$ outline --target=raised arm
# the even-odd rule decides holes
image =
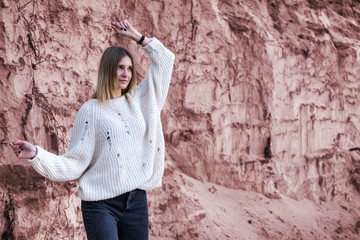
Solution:
[[[165,102],[168,91],[170,84],[171,77],[175,56],[172,52],[163,45],[160,41],[155,38],[150,39],[141,34],[126,20],[118,22],[113,22],[112,27],[116,32],[123,36],[128,37],[133,40],[142,45],[143,49],[147,52],[152,64],[145,79],[140,84],[137,89],[137,93],[144,102],[149,102],[151,98],[156,100],[158,109],[161,110]]]
[[[140,100],[147,102],[154,97],[157,104],[158,110],[161,110],[166,100],[170,84],[175,55],[168,49],[158,40],[155,37],[151,42],[142,48],[147,52],[152,64],[145,78],[138,86],[137,90],[140,96]]]

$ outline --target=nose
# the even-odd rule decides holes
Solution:
[[[122,71],[122,75],[127,77],[128,76],[130,75],[130,71],[129,71],[125,69],[126,70]]]

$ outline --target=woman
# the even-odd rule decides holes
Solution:
[[[14,152],[19,158],[28,159],[29,163],[42,175],[54,181],[66,181],[79,179],[79,186],[78,193],[82,201],[81,205],[84,223],[88,239],[148,239],[148,215],[146,191],[160,186],[164,168],[164,141],[160,113],[166,98],[170,82],[175,55],[166,48],[155,38],[150,39],[139,33],[127,20],[117,22],[112,22],[112,27],[116,32],[137,42],[147,53],[152,63],[146,78],[136,87],[135,65],[133,57],[126,49],[119,47],[109,47],[102,56],[99,68],[97,86],[94,98],[86,102],[78,112],[73,126],[69,149],[65,154],[58,156],[28,142],[24,141],[17,141],[10,144]]]

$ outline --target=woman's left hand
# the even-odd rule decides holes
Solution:
[[[139,41],[142,35],[126,20],[124,20],[122,21],[116,22],[112,22],[111,25],[112,29],[113,29],[118,33],[123,36],[128,37],[135,41]]]

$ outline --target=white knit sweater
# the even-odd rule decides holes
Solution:
[[[28,160],[37,172],[45,177],[55,181],[65,181],[79,179],[79,185],[78,194],[82,200],[93,201],[108,199],[137,188],[147,190],[160,186],[164,169],[164,141],[160,113],[168,93],[174,60],[174,54],[170,51],[157,39],[153,38],[151,42],[143,48],[148,54],[152,64],[146,77],[136,88],[136,94],[127,94],[119,98],[109,100],[102,104],[95,99],[88,100],[80,109],[77,115],[73,126],[69,150],[64,154],[59,156],[51,153],[38,146],[38,153],[34,158]]]

